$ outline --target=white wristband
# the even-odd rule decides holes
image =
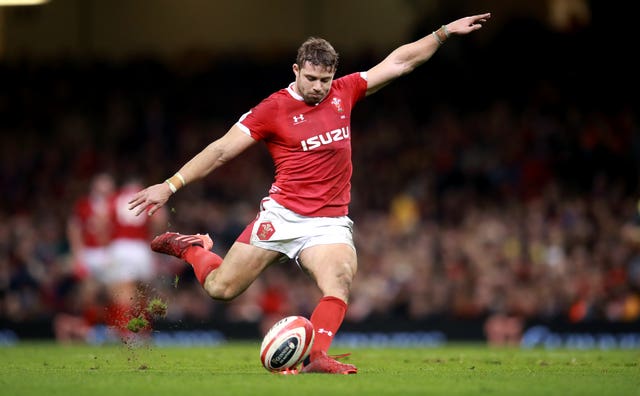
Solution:
[[[180,180],[182,184],[182,186],[185,186],[186,184],[185,178],[178,172],[174,175]]]
[[[439,45],[442,45],[443,43],[443,42],[439,37],[435,31],[433,31],[432,34],[437,42],[438,42]]]
[[[172,192],[172,193],[176,193],[177,192],[177,188],[173,185],[173,183],[167,179],[165,182],[167,183],[169,187]]]

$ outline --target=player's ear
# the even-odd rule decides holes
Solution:
[[[298,63],[294,63],[292,66],[292,69],[296,78],[298,77],[300,70],[298,65],[296,64]]]

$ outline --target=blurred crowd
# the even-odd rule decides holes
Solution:
[[[352,129],[354,170],[351,212],[360,263],[346,320],[357,322],[373,318],[422,319],[444,317],[487,320],[488,327],[535,320],[632,322],[640,320],[640,214],[639,210],[640,138],[636,109],[624,103],[586,102],[562,81],[546,78],[519,91],[506,88],[460,100],[451,92],[464,84],[444,59],[366,100],[354,112]],[[56,330],[61,339],[83,336],[71,334],[82,323],[89,325],[108,322],[109,282],[86,274],[68,232],[78,200],[88,195],[97,175],[110,176],[115,191],[134,175],[145,185],[162,181],[204,146],[224,132],[263,97],[293,80],[288,62],[257,62],[238,56],[218,60],[193,54],[174,64],[139,58],[120,63],[60,61],[0,63],[0,184],[0,320],[11,322],[47,320],[64,322]],[[308,314],[320,296],[312,283],[293,262],[272,266],[246,293],[231,303],[215,303],[201,289],[187,264],[154,253],[152,275],[134,279],[141,294],[160,297],[168,303],[167,321],[210,320],[264,322],[292,313]],[[273,167],[264,147],[256,146],[204,181],[190,185],[170,200],[163,223],[148,230],[147,243],[155,232],[211,233],[215,251],[223,255],[245,225],[252,220],[272,180]],[[338,74],[354,71],[371,61],[365,56],[349,64],[344,62]],[[246,77],[257,70],[272,79]],[[429,87],[416,93],[415,86]]]

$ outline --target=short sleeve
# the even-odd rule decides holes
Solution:
[[[246,113],[241,116],[237,123],[240,129],[256,140],[261,140],[266,138],[274,129],[272,122],[274,118],[274,114],[277,114],[277,102],[270,97],[265,99]]]
[[[366,96],[367,84],[367,79],[366,72],[361,73],[355,73],[349,74],[336,80],[336,83],[341,91],[350,93],[352,104],[354,104],[362,99]]]

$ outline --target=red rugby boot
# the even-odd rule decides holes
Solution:
[[[209,251],[213,246],[213,242],[208,234],[185,235],[173,232],[166,232],[155,237],[150,244],[152,250],[156,252],[174,256],[183,260],[183,254],[189,247],[196,246],[200,246]]]
[[[315,373],[338,374],[357,374],[357,368],[353,365],[340,362],[328,356],[325,352],[321,352],[321,354],[311,361],[308,365],[304,365],[300,371],[300,373]]]

